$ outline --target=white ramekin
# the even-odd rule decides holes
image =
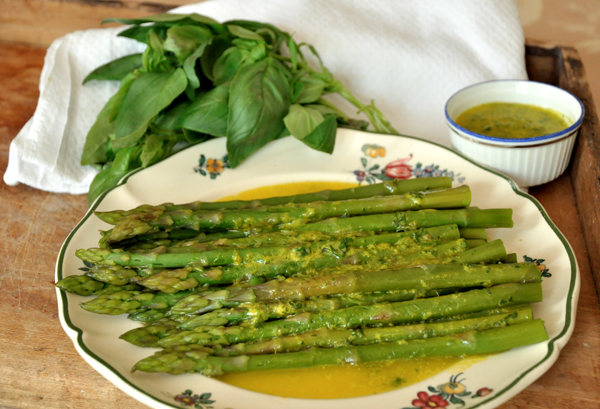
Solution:
[[[524,80],[495,80],[472,85],[457,92],[446,102],[445,113],[450,133],[451,142],[455,149],[471,159],[501,172],[513,179],[518,186],[523,187],[535,186],[554,180],[564,172],[568,164],[578,132],[584,117],[584,107],[578,99],[567,91],[547,84]],[[560,132],[533,138],[516,139],[498,138],[477,134],[457,125],[455,120],[464,111],[475,106],[493,102],[503,102],[527,104],[551,109],[564,115],[570,125],[567,129]]]

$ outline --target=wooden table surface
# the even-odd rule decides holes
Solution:
[[[64,239],[86,211],[85,197],[44,192],[22,185],[12,187],[0,182],[0,212],[2,219],[0,230],[0,342],[0,408],[96,408],[100,407],[129,408],[146,407],[119,390],[95,371],[78,354],[59,323],[54,282],[54,268],[59,249]],[[572,245],[581,271],[581,290],[574,333],[554,366],[533,384],[501,407],[505,409],[514,408],[600,408],[600,307],[590,264],[599,255],[588,255],[586,248],[595,248],[585,242],[571,176],[567,173],[555,181],[530,191],[546,208],[551,218]],[[34,112],[38,96],[38,83],[45,53],[45,48],[0,42],[0,173],[4,174],[7,166],[10,142]]]

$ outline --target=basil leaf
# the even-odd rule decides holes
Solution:
[[[192,144],[196,144],[207,140],[212,139],[212,136],[206,134],[193,131],[194,130],[183,129],[183,133],[185,138],[188,142]]]
[[[285,127],[284,127],[280,133],[275,139],[280,139],[284,137],[291,136],[291,134],[289,130]]]
[[[83,84],[93,80],[122,80],[126,75],[142,66],[142,53],[122,57],[106,64],[94,70],[84,79]]]
[[[105,190],[105,186],[110,185],[109,181],[110,175],[110,167],[112,164],[112,162],[106,164],[100,172],[95,176],[90,185],[87,196],[87,202],[90,206],[96,198]]]
[[[120,37],[129,38],[145,44],[147,43],[148,32],[152,30],[162,39],[166,38],[166,32],[171,25],[165,24],[154,24],[152,25],[136,26],[132,26],[129,28],[122,31],[117,35]]]
[[[229,95],[229,113],[227,135],[227,149],[231,167],[235,167],[254,152],[279,136],[285,127],[283,120],[289,109],[291,101],[291,90],[288,80],[289,72],[283,64],[272,57],[268,57],[251,65],[241,67],[231,84]]]
[[[146,167],[158,161],[163,155],[163,145],[161,141],[158,136],[152,134],[145,137],[140,156],[141,164],[142,167]]]
[[[337,124],[336,117],[332,115],[325,118],[324,121],[317,125],[313,130],[313,131],[301,139],[306,145],[316,150],[331,154],[334,148],[336,138]]]
[[[104,191],[117,185],[120,180],[130,171],[138,167],[136,163],[136,160],[139,155],[140,148],[136,146],[123,149],[117,152],[115,159],[112,163],[107,163],[103,168],[96,176],[91,183],[87,198],[88,204],[90,204]]]
[[[365,131],[367,130],[370,123],[368,121],[364,120],[349,118],[338,118],[338,124],[343,127],[353,129]]]
[[[182,102],[176,102],[172,103],[169,107],[165,108],[156,118],[153,124],[159,127],[169,130],[173,131],[177,130],[181,128],[180,124],[190,104],[187,100]]]
[[[287,115],[282,119],[285,125],[292,135],[298,139],[302,139],[312,132],[317,125],[324,121],[325,117],[319,110],[314,109],[297,104],[292,104]]]
[[[207,92],[198,95],[193,103],[191,103],[186,111],[182,116],[181,127],[187,129],[219,137],[224,137],[227,133],[227,127],[229,108],[228,102],[229,96],[229,82],[218,86]]]
[[[202,72],[209,80],[214,81],[214,77],[213,72],[215,63],[227,49],[231,48],[231,36],[229,34],[213,37],[211,42],[204,51],[200,59],[201,63]]]
[[[259,41],[264,41],[263,37],[253,31],[242,27],[238,25],[230,24],[226,26],[229,31],[235,36],[243,39]]]
[[[294,82],[294,93],[293,102],[299,104],[307,104],[316,102],[322,96],[327,85],[321,78],[310,75],[303,75]]]
[[[293,71],[296,71],[298,67],[298,60],[299,52],[298,48],[296,44],[290,36],[287,43],[290,55],[290,59]]]
[[[194,13],[190,14],[161,13],[159,14],[152,15],[141,18],[134,18],[130,19],[124,18],[112,18],[106,19],[101,23],[112,23],[110,22],[120,23],[126,25],[135,25],[152,22],[155,23],[171,23],[186,22],[197,23],[208,26],[216,32],[220,33],[224,31],[223,25],[208,17]]]
[[[329,153],[333,151],[337,127],[336,117],[332,115],[325,116],[320,110],[311,106],[304,106],[297,104],[292,104],[288,113],[283,120],[287,128],[294,137],[302,141],[311,148],[321,151]]]
[[[115,130],[114,123],[109,122],[109,114],[114,95],[104,106],[98,115],[94,123],[87,134],[83,150],[82,156],[80,161],[81,165],[92,165],[101,163],[105,163],[109,160],[108,156],[110,135],[114,135]]]
[[[250,51],[249,51],[233,46],[226,50],[216,61],[213,68],[213,74],[212,76],[214,85],[219,85],[232,80],[240,68],[253,62]]]
[[[197,75],[196,70],[196,63],[198,59],[202,56],[206,47],[210,42],[210,40],[204,42],[189,56],[185,60],[183,67],[185,73],[188,80],[188,85],[186,91],[188,94],[188,96],[192,96],[194,90],[200,87],[200,81]]]
[[[330,107],[319,103],[320,104],[311,104],[309,105],[311,109],[314,109],[319,111],[325,116],[331,115],[335,115],[338,116],[338,121],[340,120],[339,116],[340,112]]]
[[[140,72],[138,71],[134,71],[126,76],[121,82],[119,89],[111,99],[110,109],[109,114],[109,121],[114,122],[119,112],[123,102],[134,80],[139,76]]]
[[[151,29],[148,33],[147,41],[148,45],[142,56],[143,70],[147,72],[153,72],[168,71],[172,69],[172,66],[166,56],[163,44],[163,40]]]
[[[179,68],[173,71],[164,73],[141,73],[132,83],[124,99],[120,110],[115,122],[115,139],[112,144],[117,147],[119,139],[127,137],[137,139],[142,136],[150,121],[162,110],[172,103],[175,98],[185,91],[187,84],[187,79],[183,69]]]
[[[166,51],[173,52],[180,62],[181,64],[197,49],[199,44],[206,42],[212,38],[212,32],[208,29],[203,27],[190,25],[186,25],[182,26],[173,26],[167,30],[167,37],[164,42],[163,46]]]
[[[233,20],[222,23],[227,26],[232,25],[238,26],[256,33],[260,35],[270,46],[271,44],[273,50],[279,50],[279,47],[287,42],[289,35],[283,32],[276,27],[270,24],[244,20]]]
[[[135,146],[138,142],[144,135],[146,131],[152,120],[150,119],[147,121],[135,131],[125,136],[118,138],[112,138],[110,142],[112,147],[116,150],[124,149],[125,148]]]

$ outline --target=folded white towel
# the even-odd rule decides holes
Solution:
[[[523,32],[514,0],[481,1],[477,0],[454,0],[450,2],[435,0],[326,0],[213,0],[174,9],[176,13],[200,13],[219,21],[242,19],[268,22],[293,35],[297,42],[306,42],[315,46],[323,60],[325,66],[361,100],[366,101],[372,99],[399,132],[419,137],[450,146],[444,115],[444,103],[456,90],[473,83],[499,78],[526,79]],[[95,68],[116,58],[143,50],[144,44],[115,36],[120,27],[75,32],[58,39],[49,47],[40,79],[40,96],[35,114],[11,143],[8,167],[3,180],[10,185],[22,183],[44,190],[78,194],[86,192],[97,170],[89,166],[81,167],[79,162],[86,135],[97,114],[118,87],[118,83],[94,81],[81,86],[86,75]],[[342,105],[349,116],[355,116],[355,109],[348,105]]]

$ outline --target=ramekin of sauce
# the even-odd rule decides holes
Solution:
[[[539,185],[554,180],[563,173],[568,164],[578,132],[584,117],[584,109],[582,104],[576,97],[564,90],[547,84],[524,80],[495,80],[472,85],[457,92],[448,100],[445,110],[451,141],[454,148],[470,159],[503,173],[512,178],[520,188]]]

